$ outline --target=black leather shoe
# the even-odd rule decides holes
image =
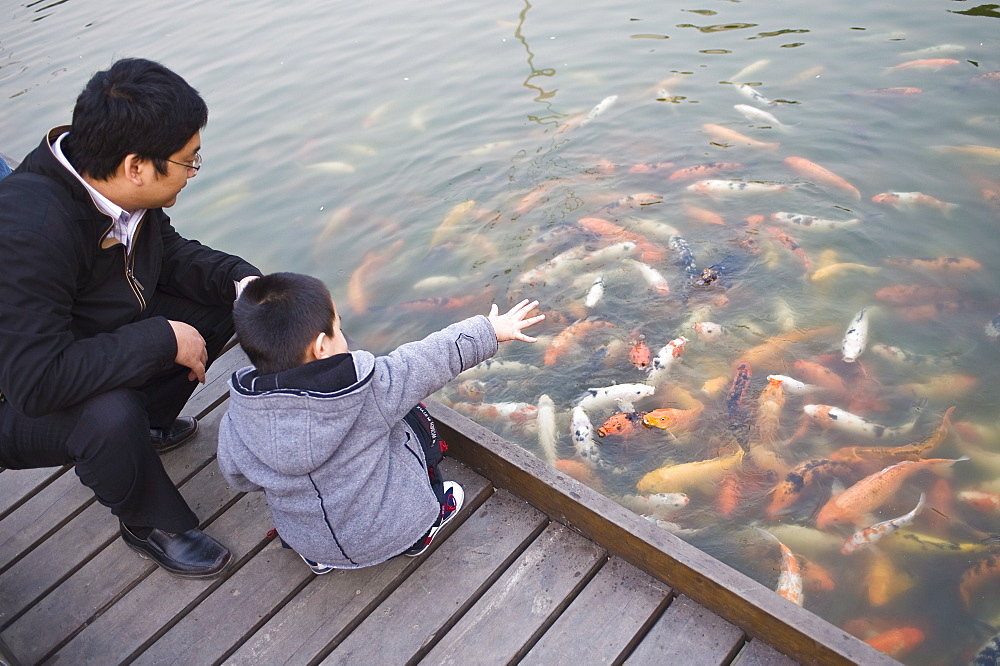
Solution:
[[[142,557],[151,560],[172,575],[187,578],[211,578],[219,576],[228,568],[233,559],[230,551],[204,532],[196,528],[176,535],[154,528],[147,538],[141,539],[131,532],[126,525],[120,523],[121,537],[128,546]]]
[[[177,448],[191,439],[196,433],[198,429],[198,420],[193,417],[178,417],[169,428],[150,428],[150,435],[153,448],[158,453],[164,453]]]

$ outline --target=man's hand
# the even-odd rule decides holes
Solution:
[[[176,363],[189,368],[188,380],[192,381],[196,379],[201,383],[205,383],[205,376],[207,360],[207,350],[205,340],[197,329],[184,322],[168,320],[173,330],[177,343],[177,354],[175,358]]]
[[[509,309],[507,313],[499,316],[497,304],[491,304],[491,312],[487,316],[494,329],[499,342],[518,340],[531,343],[535,342],[536,338],[527,336],[520,331],[525,328],[544,319],[544,314],[540,314],[534,317],[526,318],[527,314],[538,305],[538,301],[530,302],[526,299]]]

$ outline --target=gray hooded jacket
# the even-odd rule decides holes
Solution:
[[[357,379],[355,384],[329,392],[291,388],[257,391],[243,380],[253,374],[253,366],[238,371],[230,381],[230,406],[219,427],[218,461],[223,474],[234,488],[244,491],[265,490],[274,525],[283,539],[299,553],[312,560],[341,568],[358,568],[377,564],[408,549],[429,529],[439,514],[439,505],[430,485],[423,451],[412,430],[402,419],[409,410],[462,372],[493,356],[499,348],[495,332],[487,317],[479,315],[450,326],[420,341],[404,344],[386,356],[377,357],[366,351],[350,351]]]

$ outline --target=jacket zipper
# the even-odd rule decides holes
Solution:
[[[125,257],[126,275],[130,285],[135,295],[138,300],[142,310],[146,309],[146,303],[140,291],[146,291],[141,282],[134,276],[134,268],[135,258],[132,250],[125,250]],[[145,215],[139,222],[135,231],[132,237],[132,247],[134,248],[138,236],[145,222]]]

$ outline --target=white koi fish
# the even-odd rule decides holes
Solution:
[[[897,347],[879,343],[871,346],[870,351],[874,354],[884,359],[903,366],[908,366],[928,368],[945,367],[954,366],[954,358],[918,354]]]
[[[546,462],[553,466],[558,458],[556,444],[555,406],[551,398],[546,394],[542,394],[539,398],[536,407],[536,420],[538,432],[538,443]]]
[[[685,345],[689,340],[685,336],[680,336],[668,342],[664,347],[663,346],[651,361],[649,374],[645,382],[653,386],[666,378],[674,361],[683,352]]]
[[[709,321],[699,321],[691,324],[691,329],[692,327],[703,341],[713,341],[717,340],[723,336],[725,332],[722,326],[716,323]]]
[[[709,179],[698,181],[686,187],[686,190],[702,194],[717,195],[762,194],[787,191],[790,187],[781,183],[754,181]]]
[[[573,248],[550,259],[539,266],[526,272],[518,278],[523,285],[555,278],[568,271],[577,271],[583,266],[620,260],[635,250],[637,244],[632,241],[624,241],[590,251],[583,245]]]
[[[480,363],[477,365],[462,372],[459,376],[463,379],[471,379],[486,376],[504,376],[508,377],[517,376],[522,376],[537,372],[540,368],[537,366],[518,361],[489,359]]]
[[[754,87],[744,84],[739,84],[735,86],[739,93],[751,101],[760,104],[768,106],[774,106],[776,103],[767,98],[755,90]]]
[[[925,494],[921,493],[916,507],[905,515],[892,519],[880,522],[855,532],[842,546],[841,551],[845,555],[850,554],[875,543],[884,537],[909,524],[923,508],[925,504]]]
[[[780,381],[783,388],[787,393],[795,395],[802,395],[814,392],[820,390],[818,386],[806,383],[788,376],[775,374],[777,375],[768,375],[767,380],[775,379]]]
[[[772,60],[765,58],[764,59],[760,59],[746,66],[729,79],[730,81],[739,83],[745,80],[745,78],[769,65]]]
[[[594,431],[592,423],[583,408],[578,405],[573,408],[571,422],[571,436],[575,452],[585,462],[596,465],[601,464],[601,456],[597,445],[593,437]]]
[[[653,395],[656,387],[647,384],[631,383],[623,383],[605,387],[589,388],[579,402],[578,406],[587,411],[591,411],[615,407],[621,401],[629,401]]]
[[[842,344],[843,360],[852,364],[865,349],[867,342],[869,322],[868,315],[868,308],[862,308],[853,319],[845,334]]]
[[[803,405],[803,411],[811,418],[824,428],[834,428],[873,439],[889,439],[910,433],[917,421],[917,416],[909,423],[894,427],[888,427],[870,422],[854,414],[833,406],[818,404]]]
[[[770,215],[770,219],[776,222],[801,227],[819,230],[834,230],[859,224],[859,218],[853,218],[845,220],[836,220],[801,214],[786,212],[777,212]]]
[[[619,503],[642,516],[659,520],[665,520],[676,513],[677,509],[687,506],[690,500],[686,493],[657,493],[649,495],[625,495],[620,498]]]
[[[738,104],[733,107],[750,121],[761,123],[781,129],[787,129],[788,126],[779,121],[773,114],[755,107],[743,104]]]
[[[670,293],[670,289],[664,276],[658,270],[643,262],[631,259],[626,259],[624,263],[633,266],[646,282],[651,289],[662,295],[666,295]]]
[[[603,296],[605,291],[605,283],[602,275],[596,279],[588,290],[583,304],[588,308],[594,308]]]
[[[630,225],[632,231],[641,235],[652,238],[669,241],[673,237],[679,235],[678,229],[668,224],[647,218],[632,218]]]
[[[580,127],[584,126],[612,107],[618,99],[618,95],[612,95],[605,98],[594,107],[580,123]]]
[[[914,58],[925,58],[931,56],[936,56],[954,54],[964,51],[966,47],[961,45],[951,44],[943,44],[912,51],[910,51],[899,54],[901,57]]]

